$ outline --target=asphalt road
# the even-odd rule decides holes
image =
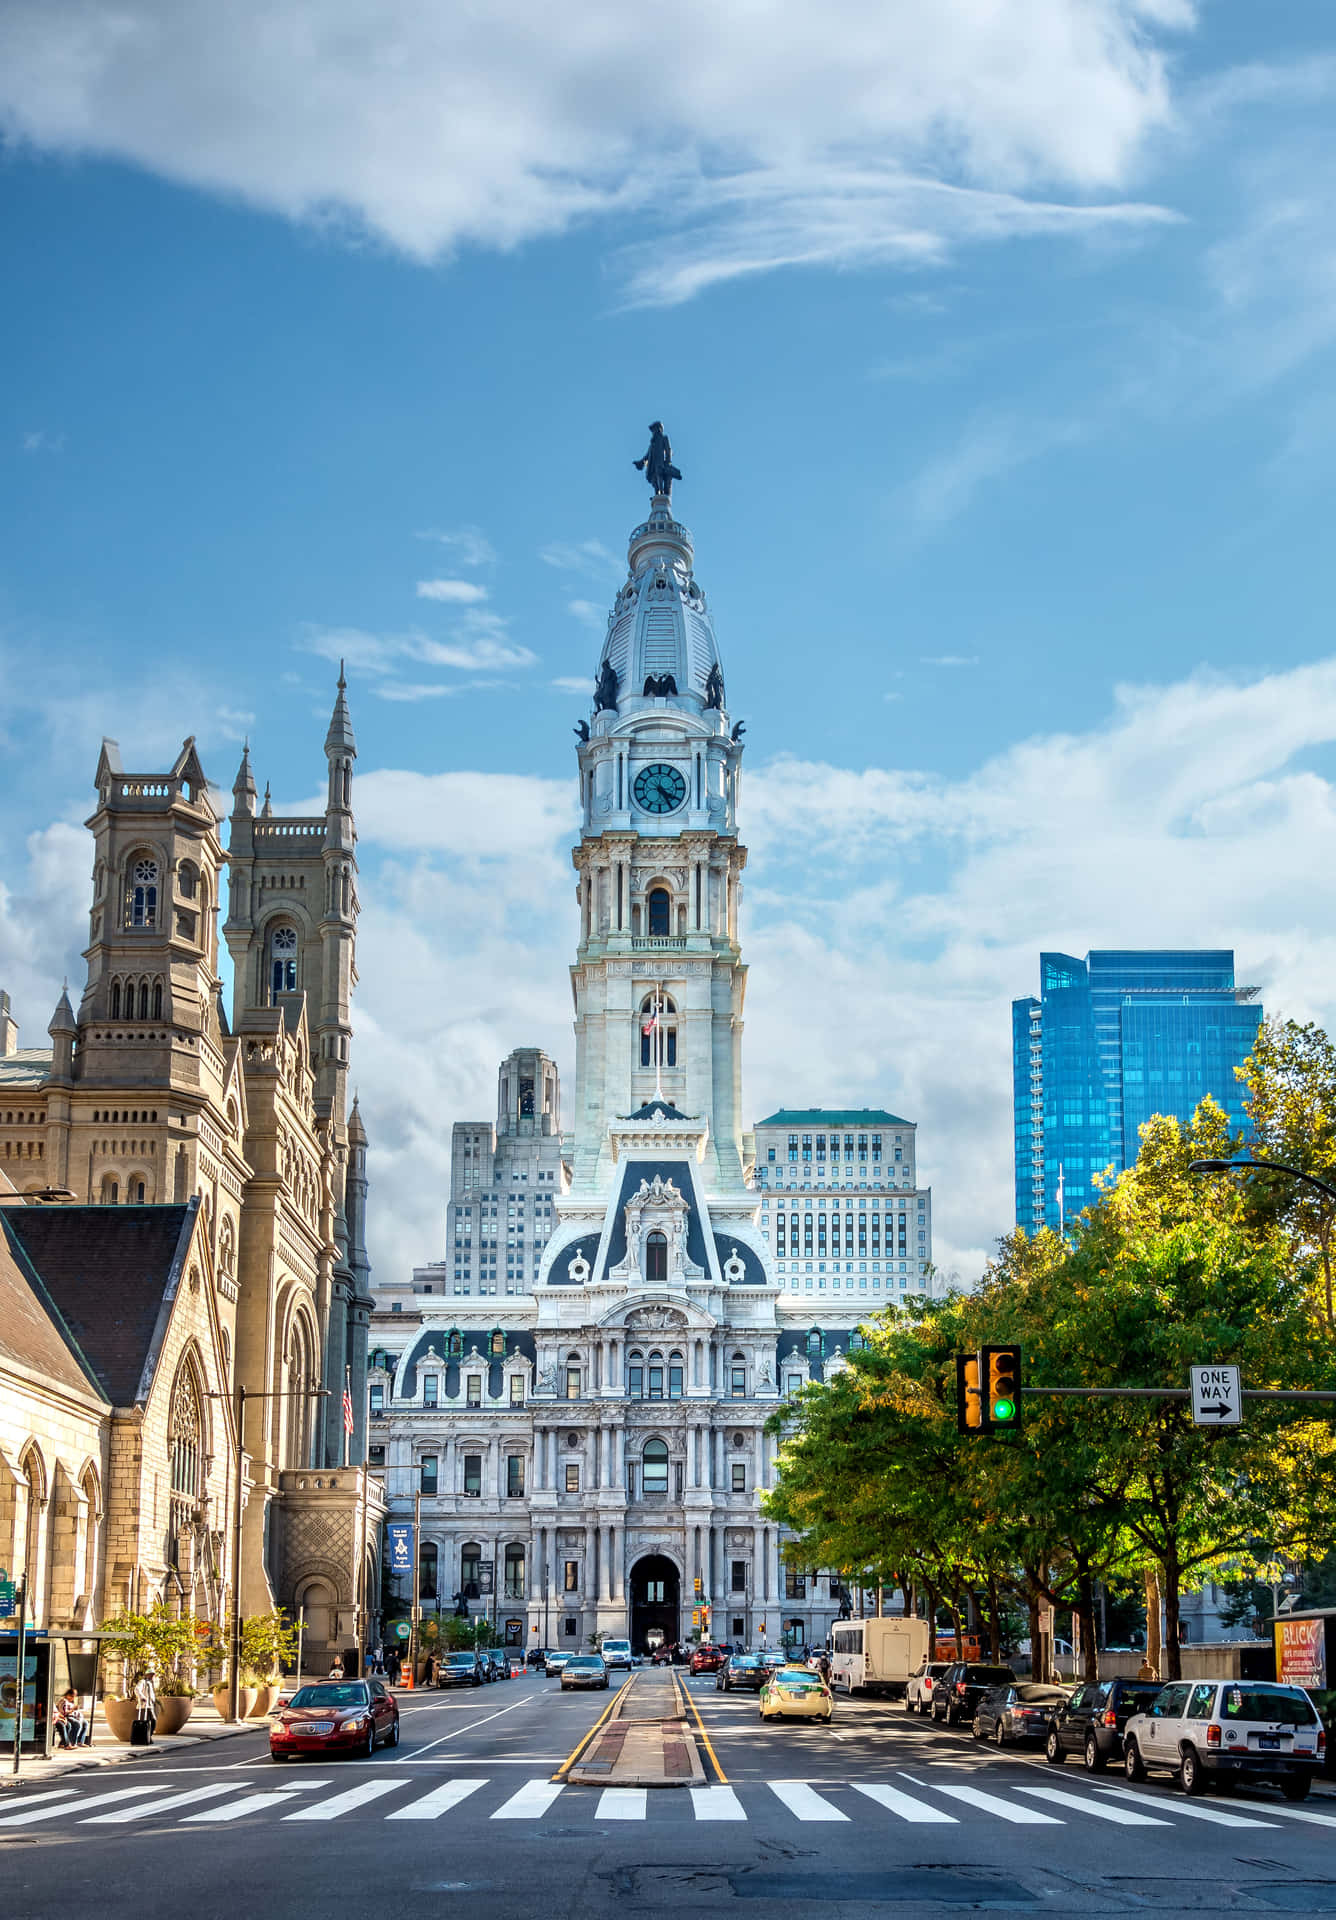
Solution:
[[[1039,1755],[998,1754],[962,1732],[931,1728],[892,1703],[839,1701],[834,1726],[760,1725],[753,1696],[718,1694],[709,1675],[690,1683],[708,1740],[706,1788],[639,1791],[564,1786],[552,1777],[604,1709],[608,1694],[560,1694],[557,1683],[532,1676],[472,1692],[404,1697],[401,1746],[370,1759],[273,1766],[262,1733],[81,1775],[54,1790],[35,1783],[0,1801],[0,1915],[19,1920],[92,1913],[101,1920],[234,1916],[468,1915],[470,1920],[630,1920],[733,1914],[761,1920],[856,1920],[994,1910],[1056,1914],[1336,1913],[1336,1800],[1291,1807],[1270,1790],[1191,1801],[1164,1784],[1127,1788],[1116,1773],[1088,1779],[1078,1762],[1050,1769]]]

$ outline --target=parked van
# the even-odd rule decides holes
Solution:
[[[882,1692],[896,1698],[903,1697],[909,1677],[917,1671],[928,1654],[931,1632],[929,1622],[915,1617],[885,1616],[834,1624],[831,1633],[831,1686],[849,1692]]]

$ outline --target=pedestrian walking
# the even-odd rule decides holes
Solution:
[[[149,1668],[135,1684],[136,1715],[131,1730],[131,1745],[149,1745],[153,1742],[158,1712],[155,1673]]]

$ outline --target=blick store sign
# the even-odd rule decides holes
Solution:
[[[1277,1679],[1282,1683],[1295,1684],[1308,1688],[1325,1689],[1328,1685],[1325,1622],[1321,1617],[1275,1620]]]

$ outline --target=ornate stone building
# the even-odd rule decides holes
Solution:
[[[872,1302],[855,1287],[810,1298],[776,1270],[743,1128],[741,1052],[746,976],[738,933],[745,850],[737,831],[743,728],[731,720],[712,620],[695,574],[691,537],[661,494],[629,539],[628,576],[610,613],[590,720],[579,728],[578,946],[572,971],[576,1057],[573,1137],[551,1150],[551,1216],[532,1221],[526,1260],[495,1157],[500,1142],[458,1128],[447,1258],[377,1292],[371,1377],[372,1443],[394,1518],[408,1517],[421,1495],[421,1590],[448,1611],[455,1598],[494,1617],[512,1643],[578,1647],[594,1632],[629,1633],[637,1647],[690,1634],[698,1606],[709,1632],[749,1643],[819,1639],[839,1607],[828,1577],[787,1569],[760,1497],[775,1481],[775,1440],[763,1431],[783,1392],[837,1364]],[[501,1225],[508,1236],[505,1293],[497,1280]],[[482,1166],[477,1186],[464,1187],[461,1171]]]
[[[342,675],[326,742],[326,809],[312,818],[279,818],[258,798],[248,752],[241,757],[225,853],[219,811],[191,738],[166,773],[126,774],[109,740],[97,764],[87,976],[77,1015],[63,992],[49,1026],[51,1049],[21,1049],[6,999],[0,1032],[0,1161],[19,1200],[53,1217],[48,1232],[101,1245],[107,1208],[146,1222],[190,1212],[193,1281],[208,1290],[208,1333],[195,1329],[202,1423],[190,1528],[213,1541],[216,1579],[230,1583],[226,1494],[236,1440],[230,1403],[208,1397],[246,1387],[242,1608],[304,1605],[312,1621],[311,1648],[352,1644],[358,1600],[375,1598],[376,1494],[363,1478],[366,1333],[371,1304],[365,1242],[366,1134],[347,1100],[358,905],[352,791],[355,745]],[[122,1602],[182,1593],[180,1534],[164,1523],[134,1530],[126,1507],[166,1514],[148,1479],[172,1456],[172,1392],[144,1400],[139,1466],[106,1489],[101,1587],[87,1596],[89,1618]],[[219,972],[218,923],[225,874],[230,888],[224,934],[234,966],[230,1017]],[[98,1343],[113,1338],[109,1323],[90,1311],[88,1360],[106,1390],[109,1377]],[[360,1417],[347,1448],[341,1410],[345,1379]],[[37,1232],[9,1207],[13,1233]],[[359,1532],[372,1542],[371,1566],[357,1544]]]

